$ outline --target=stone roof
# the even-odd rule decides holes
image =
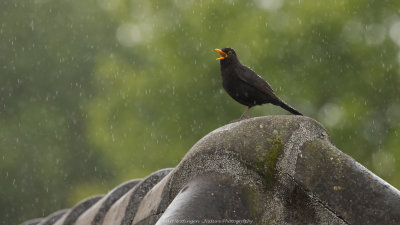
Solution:
[[[269,116],[249,119],[229,124],[213,131],[197,142],[175,168],[159,170],[142,179],[136,179],[122,184],[110,191],[107,195],[91,197],[79,203],[72,208],[58,211],[44,218],[27,221],[23,225],[49,224],[68,225],[81,225],[120,224],[124,225],[205,224],[381,224],[400,224],[400,192],[335,147],[332,143],[326,130],[315,120],[300,116]]]

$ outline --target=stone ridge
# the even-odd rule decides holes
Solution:
[[[45,218],[28,221],[22,225],[52,224],[91,225],[108,224],[135,225],[210,224],[395,224],[400,224],[400,192],[335,147],[332,143],[327,131],[315,120],[301,116],[267,116],[244,120],[226,125],[211,132],[196,143],[185,156],[176,168],[160,170],[143,179],[132,180],[120,185],[102,197],[98,196],[87,199],[68,210],[58,211]]]

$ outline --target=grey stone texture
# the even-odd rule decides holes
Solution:
[[[22,224],[66,224],[81,225],[85,224],[98,225],[103,224],[116,225],[223,224],[364,224],[400,224],[400,192],[335,147],[332,143],[326,130],[315,120],[301,116],[267,116],[248,119],[232,123],[217,129],[205,136],[192,147],[176,168],[160,170],[141,180],[133,180],[120,185],[103,197],[96,197],[83,201],[71,209],[55,213],[46,218],[28,221]]]

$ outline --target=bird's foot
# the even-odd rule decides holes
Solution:
[[[242,116],[244,117],[241,117],[238,119],[233,120],[228,123],[231,123],[238,122],[244,120],[252,118],[253,117]]]

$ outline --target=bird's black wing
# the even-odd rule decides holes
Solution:
[[[241,65],[235,68],[235,72],[238,78],[249,85],[255,88],[261,92],[267,95],[272,100],[274,100],[270,102],[275,105],[279,106],[288,111],[296,115],[302,115],[301,113],[284,102],[278,97],[277,97],[272,88],[266,81],[252,70],[245,66]]]
[[[268,82],[267,82],[260,76],[248,67],[242,65],[235,68],[236,75],[243,81],[271,97],[275,97],[278,98],[271,87]]]

